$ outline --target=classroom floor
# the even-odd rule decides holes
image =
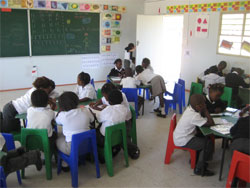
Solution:
[[[122,151],[113,159],[114,173],[114,177],[109,177],[107,174],[105,164],[100,164],[101,174],[101,178],[97,179],[96,176],[94,164],[87,162],[85,166],[79,166],[79,187],[225,187],[230,160],[229,151],[227,149],[223,173],[222,182],[218,180],[221,155],[221,140],[217,138],[214,159],[209,165],[210,169],[217,173],[211,177],[203,177],[194,175],[189,163],[189,153],[181,150],[176,150],[172,156],[171,163],[168,165],[164,165],[164,160],[168,136],[169,124],[173,110],[166,119],[159,118],[153,113],[152,113],[154,105],[157,106],[153,101],[147,101],[145,105],[145,112],[144,116],[140,116],[137,122],[138,145],[141,151],[140,159],[136,160],[129,159],[129,166],[127,169],[124,165],[124,160]],[[53,166],[53,179],[48,181],[45,176],[45,166],[39,173],[34,166],[28,167],[26,171],[26,179],[22,179],[23,185],[19,186],[17,180],[15,172],[8,176],[7,181],[7,186],[10,187],[71,187],[71,177],[70,172],[57,175],[55,163]],[[23,89],[22,91],[4,92],[0,93],[0,109],[2,110],[4,104],[17,97],[25,93]],[[65,87],[59,87],[56,89],[60,92],[74,89],[73,85]],[[98,83],[97,88],[102,87]],[[181,115],[177,115],[178,119]]]

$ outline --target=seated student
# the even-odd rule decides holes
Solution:
[[[212,66],[207,69],[202,73],[199,75],[199,79],[200,79],[204,76],[209,74],[211,69],[213,69],[217,68],[218,70],[217,74],[220,76],[224,76],[223,70],[227,67],[227,65],[226,61],[222,61],[216,66],[217,65]]]
[[[26,95],[21,96],[21,97],[6,104],[3,109],[3,117],[4,121],[3,125],[1,129],[2,132],[7,132],[7,133],[15,131],[20,131],[21,127],[20,120],[15,118],[16,115],[26,113],[28,108],[31,106],[31,93],[37,89],[41,89],[45,91],[49,96],[52,91],[51,84],[51,80],[45,77],[38,77],[33,83],[33,87],[24,94]],[[51,100],[51,104],[52,102],[55,107],[55,105]]]
[[[175,130],[173,136],[175,145],[178,146],[195,150],[200,151],[199,158],[194,170],[194,174],[198,175],[202,175],[202,170],[204,167],[204,176],[212,176],[214,173],[206,169],[206,163],[203,167],[203,159],[205,156],[205,161],[211,160],[213,153],[213,143],[209,138],[207,141],[207,145],[205,145],[206,141],[204,136],[196,134],[196,128],[203,126],[213,126],[214,124],[213,120],[210,115],[207,109],[205,103],[205,97],[199,94],[193,94],[190,99],[190,104],[185,111],[178,122]]]
[[[242,75],[243,71],[239,68],[235,68],[231,73],[227,74],[225,79],[226,85],[227,87],[231,87],[233,91],[232,94],[232,99],[236,101],[238,107],[241,107],[242,103],[242,101],[238,95],[239,89],[239,87],[248,88],[249,88],[250,85],[245,82],[241,75]]]
[[[142,62],[142,66],[144,69],[148,69],[152,71],[153,73],[154,71],[151,65],[150,64],[150,60],[148,58],[144,58]]]
[[[112,69],[111,70],[108,76],[113,77],[123,77],[124,75],[124,69],[122,67],[122,60],[120,59],[116,59],[114,63],[115,65],[116,66]]]
[[[49,98],[47,93],[44,90],[38,89],[31,94],[31,98],[32,106],[28,108],[27,113],[27,128],[36,129],[47,129],[49,139],[50,147],[52,151],[56,151],[56,144],[55,144],[57,136],[56,132],[53,132],[53,126],[52,126],[55,116],[55,112],[46,106],[48,106],[48,104]]]
[[[81,133],[89,130],[92,122],[94,122],[94,117],[92,113],[86,108],[80,108],[78,107],[79,99],[75,93],[71,92],[65,92],[59,97],[58,101],[60,108],[56,118],[56,123],[60,125],[62,125],[62,134],[58,135],[56,142],[57,149],[64,153],[68,155],[70,154],[71,148],[72,135],[75,134]]]
[[[137,74],[136,79],[140,81],[145,85],[146,85],[150,84],[152,87],[152,96],[154,97],[158,96],[160,100],[160,105],[161,109],[158,109],[157,112],[158,112],[157,116],[159,117],[166,118],[166,115],[164,105],[164,100],[163,96],[166,91],[165,83],[162,77],[159,75],[154,74],[151,69],[146,69],[144,70],[142,66],[138,65],[137,67],[136,65],[136,70]]]
[[[227,107],[227,103],[224,101],[223,101],[220,99],[224,92],[224,85],[222,84],[213,84],[209,86],[209,92],[207,96],[206,94],[206,106],[208,110],[209,113],[219,113],[223,112],[226,108]]]
[[[79,99],[79,102],[85,102],[91,100],[96,99],[96,92],[94,88],[90,82],[90,75],[87,73],[82,72],[78,75],[77,80],[77,85],[75,93],[76,93]]]
[[[225,78],[220,76],[216,73],[218,73],[218,68],[216,67],[211,67],[210,69],[210,73],[202,77],[201,80],[205,82],[205,87],[204,85],[203,92],[206,94],[208,94],[208,90],[209,86],[216,83],[220,83],[225,84]]]

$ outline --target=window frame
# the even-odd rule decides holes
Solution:
[[[217,55],[223,55],[230,56],[239,57],[246,58],[250,58],[250,56],[243,55],[239,54],[239,55],[224,53],[219,52],[220,40],[222,25],[222,18],[223,14],[244,14],[243,23],[243,27],[241,35],[241,38],[245,37],[244,36],[245,27],[246,19],[246,14],[249,14],[249,12],[245,11],[239,11],[235,12],[221,12],[220,15],[219,29],[217,39],[217,49],[216,51]]]

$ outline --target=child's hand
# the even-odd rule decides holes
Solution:
[[[94,108],[96,104],[97,103],[92,102],[88,105],[92,108]]]
[[[49,101],[50,108],[53,110],[57,109],[56,108],[56,103],[52,101]]]

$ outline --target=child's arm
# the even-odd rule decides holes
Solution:
[[[206,106],[202,111],[201,113],[207,118],[207,123],[206,121],[205,125],[202,126],[208,127],[216,125],[215,124],[207,109]]]
[[[88,102],[86,101],[93,100],[87,97],[86,97],[81,99],[80,98],[79,103],[84,102]]]
[[[96,102],[93,102],[88,105],[92,108],[93,108],[103,104],[102,99],[100,99]]]

